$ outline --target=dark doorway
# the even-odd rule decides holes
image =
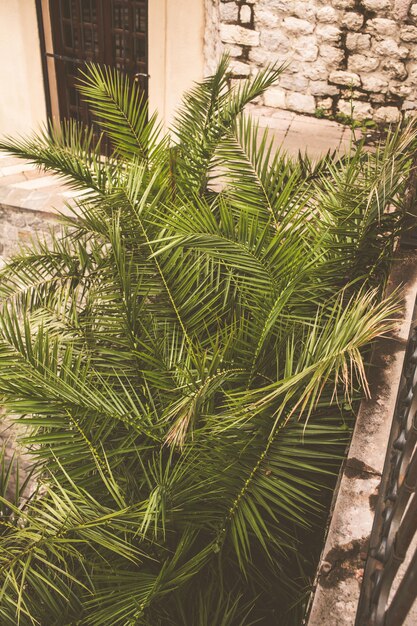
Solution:
[[[144,0],[49,0],[49,7],[53,52],[46,52],[47,57],[53,57],[55,69],[57,98],[60,118],[73,118],[86,122],[90,122],[88,109],[81,99],[75,87],[80,75],[80,70],[90,61],[115,67],[127,73],[138,82],[147,96],[147,58],[148,2]]]

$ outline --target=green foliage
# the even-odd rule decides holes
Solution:
[[[314,112],[314,116],[319,119],[325,118],[330,116],[324,108],[320,107],[317,107]]]
[[[119,73],[91,66],[80,87],[113,153],[104,158],[91,131],[72,122],[29,139],[3,141],[2,148],[62,175],[84,194],[62,232],[21,251],[1,270],[0,363],[0,394],[7,409],[27,428],[25,439],[35,464],[39,489],[28,502],[4,502],[11,521],[0,535],[0,623],[38,625],[247,626],[251,624],[300,624],[315,548],[310,544],[322,524],[327,500],[348,438],[352,401],[367,390],[363,352],[375,337],[392,329],[397,299],[381,300],[381,288],[403,217],[400,201],[417,135],[412,127],[391,134],[384,145],[369,153],[361,146],[344,157],[328,155],[315,164],[307,158],[289,159],[242,112],[246,103],[262,94],[279,76],[280,68],[270,67],[237,90],[228,90],[227,58],[213,75],[187,93],[174,126],[175,144],[161,133],[155,116],[148,119],[136,87]]]
[[[334,115],[330,112],[320,107],[314,111],[314,116],[319,119],[325,118],[330,120],[334,120],[341,124],[348,126],[353,130],[358,129],[364,132],[371,130],[379,131],[377,130],[384,125],[379,125],[373,120],[369,118],[362,120],[355,119],[353,115],[348,115],[342,112],[339,112]],[[352,109],[352,113],[354,113],[354,109]]]
[[[349,115],[342,112],[338,112],[335,116],[335,120],[341,124],[347,125],[348,126],[353,129],[362,128],[364,123],[360,120],[354,119],[353,115]],[[352,109],[352,113],[354,113],[354,109]]]

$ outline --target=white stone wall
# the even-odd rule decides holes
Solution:
[[[403,111],[417,110],[417,1],[407,0],[207,0],[206,64],[211,70],[217,37],[232,56],[231,68],[234,79],[246,77],[267,64],[276,61],[289,64],[278,85],[265,94],[261,105],[273,109],[279,108],[307,114],[314,114],[320,109],[330,115],[341,113],[360,119],[371,118],[378,122],[395,122]]]

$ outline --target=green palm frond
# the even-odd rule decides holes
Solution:
[[[283,70],[283,65],[272,65],[259,72],[254,78],[231,90],[228,89],[228,56],[223,56],[219,63],[216,73],[198,84],[185,95],[183,105],[180,109],[174,125],[174,130],[179,142],[176,166],[181,185],[198,193],[205,191],[217,145],[224,135],[232,128],[237,117],[247,104],[264,93],[271,85],[275,83]]]
[[[224,522],[223,532],[229,533],[241,568],[246,569],[251,560],[253,550],[260,544],[268,555],[270,544],[276,544],[278,549],[285,552],[294,548],[290,531],[295,525],[305,529],[312,526],[315,519],[319,520],[323,505],[320,499],[326,475],[332,475],[347,441],[347,431],[336,421],[324,418],[319,422],[305,426],[296,420],[288,419],[282,427],[270,437],[263,449],[258,453],[255,440],[245,458],[246,468],[242,462],[238,466],[239,475],[243,478],[242,487],[236,496]],[[224,537],[220,533],[219,540],[224,541]]]
[[[2,521],[0,536],[0,623],[10,625],[231,626],[275,623],[290,626],[301,623],[308,582],[317,561],[323,521],[359,398],[367,393],[366,362],[372,340],[392,329],[401,294],[382,299],[384,280],[403,221],[402,195],[417,141],[415,123],[394,132],[373,152],[361,145],[342,157],[329,153],[315,164],[306,157],[291,160],[244,112],[245,106],[277,80],[283,68],[273,66],[231,90],[225,56],[216,72],[187,93],[174,125],[175,144],[162,135],[155,116],[149,117],[136,85],[116,71],[89,65],[79,88],[97,122],[92,131],[72,121],[28,139],[4,140],[0,147],[61,175],[70,185],[85,192],[74,204],[72,217],[63,217],[63,229],[25,247],[0,270],[0,398],[8,413],[15,415],[21,445],[26,447],[38,486],[29,499],[7,489],[13,470],[6,462],[0,468]]]
[[[147,161],[152,158],[159,141],[161,126],[157,121],[156,113],[149,118],[148,105],[136,82],[132,83],[126,75],[119,71],[89,63],[87,69],[79,83],[79,90],[100,126],[108,136],[117,152],[124,158],[137,158]]]
[[[93,191],[101,195],[105,193],[115,171],[112,161],[104,160],[101,153],[101,138],[97,141],[93,130],[70,118],[57,126],[51,123],[38,135],[25,139],[3,139],[0,143],[0,149],[6,151],[15,156],[23,158],[37,165],[44,170],[53,172],[65,180],[68,185],[74,189],[81,190],[88,194]]]

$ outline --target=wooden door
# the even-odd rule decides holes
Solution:
[[[81,99],[75,87],[80,75],[80,71],[90,61],[115,67],[127,73],[139,83],[147,96],[147,25],[148,19],[147,0],[50,0],[49,7],[53,46],[53,53],[48,55],[54,57],[56,74],[56,85],[59,107],[59,115],[61,119],[72,117],[87,123],[91,122],[87,106]]]

